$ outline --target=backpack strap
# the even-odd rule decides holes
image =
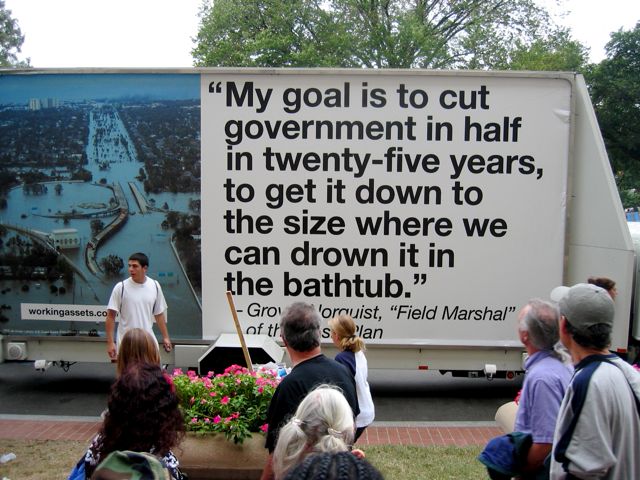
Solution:
[[[619,369],[624,376],[630,388],[630,390],[634,398],[636,406],[636,410],[639,416],[640,416],[640,400],[638,397],[625,372],[617,363],[607,359],[602,360],[604,361],[615,366]]]
[[[573,417],[567,429],[562,434],[553,452],[555,460],[563,465],[563,469],[567,471],[569,461],[565,455],[574,432],[586,399],[587,392],[590,380],[594,372],[600,365],[600,361],[595,359],[588,363],[579,370],[576,371],[576,375],[572,383],[573,391],[573,396],[571,400],[571,408],[573,413]]]
[[[152,315],[155,310],[159,295],[159,285],[157,281],[157,280],[153,279],[156,289],[156,298],[154,302],[153,306]]]

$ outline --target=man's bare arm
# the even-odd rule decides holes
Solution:
[[[162,336],[163,340],[163,346],[166,352],[170,352],[172,350],[172,346],[167,327],[166,322],[165,312],[163,312],[154,316],[157,324]]]
[[[545,459],[551,451],[552,444],[548,443],[533,443],[527,454],[527,464],[523,467],[524,472],[532,472],[536,471],[543,466]]]
[[[108,308],[106,317],[105,328],[107,339],[107,354],[111,360],[115,360],[117,357],[117,349],[114,337],[115,325],[115,319],[117,312]]]

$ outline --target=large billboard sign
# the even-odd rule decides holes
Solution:
[[[344,312],[354,317],[364,338],[374,343],[493,344],[515,341],[516,309],[532,296],[546,297],[552,287],[561,283],[565,243],[566,189],[572,127],[572,78],[479,72],[197,69],[173,71],[5,71],[0,73],[0,334],[102,334],[104,308],[114,285],[126,276],[126,259],[137,250],[149,254],[149,275],[161,283],[169,305],[169,327],[172,338],[210,338],[234,330],[225,293],[232,290],[244,332],[277,337],[281,309],[296,301],[312,302],[325,320]]]
[[[314,303],[324,319],[346,312],[355,319],[364,338],[379,343],[461,342],[495,344],[515,338],[516,309],[532,296],[544,296],[562,280],[566,190],[571,128],[571,83],[565,79],[465,73],[421,72],[278,72],[272,75],[220,71],[201,75],[203,206],[203,336],[216,337],[228,312],[224,291],[233,290],[242,322],[247,332],[277,336],[281,308],[298,300]]]

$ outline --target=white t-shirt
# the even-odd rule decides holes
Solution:
[[[138,283],[129,278],[116,284],[112,292],[107,308],[118,312],[117,319],[119,323],[116,341],[119,346],[121,338],[127,330],[134,328],[142,328],[155,337],[153,330],[154,316],[166,312],[167,306],[160,284],[156,281],[147,276],[144,283]]]
[[[355,378],[358,402],[360,412],[356,419],[356,428],[365,427],[373,422],[375,415],[375,410],[368,382],[368,364],[365,356],[362,351],[355,352],[356,367]]]

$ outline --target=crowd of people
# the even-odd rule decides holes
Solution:
[[[640,479],[640,375],[633,367],[609,351],[614,316],[615,282],[603,277],[591,277],[586,283],[553,290],[550,301],[533,298],[518,312],[517,334],[527,353],[525,376],[512,432],[491,440],[479,456],[491,479],[572,479]],[[379,479],[383,477],[354,444],[374,419],[375,411],[367,379],[368,371],[364,341],[357,334],[356,324],[350,316],[340,315],[328,321],[331,339],[339,351],[334,360],[325,356],[321,348],[321,317],[311,304],[299,302],[286,307],[280,319],[281,338],[292,364],[291,372],[283,378],[272,397],[267,416],[268,427],[265,446],[269,455],[260,480],[331,479]],[[161,369],[158,343],[149,327],[154,317],[160,322],[165,350],[171,349],[164,316],[165,300],[148,282],[144,307],[136,315],[151,317],[128,323],[112,345],[113,334],[109,336],[108,355],[117,361],[117,376],[111,390],[100,430],[69,479],[109,478],[124,463],[135,463],[138,470],[145,470],[162,469],[174,480],[185,479],[173,450],[179,445],[186,431],[172,379]],[[134,305],[135,290],[126,293],[124,284],[115,287],[110,303],[118,314]],[[149,261],[135,257],[130,267],[132,278],[142,271],[141,282],[147,283],[144,274]]]
[[[554,301],[532,300],[521,310],[518,320],[518,333],[528,355],[525,365],[525,377],[520,396],[513,433],[491,439],[479,457],[492,479],[509,479],[515,477],[525,479],[640,479],[640,374],[628,363],[609,351],[614,318],[615,281],[605,278],[590,277],[587,283],[555,289],[551,295]]]

